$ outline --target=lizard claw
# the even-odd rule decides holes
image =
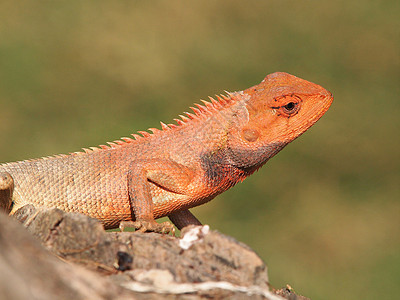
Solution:
[[[166,234],[172,233],[173,236],[175,236],[175,227],[169,222],[157,223],[156,221],[152,220],[137,220],[135,221],[124,221],[120,222],[119,229],[120,227],[121,232],[124,231],[125,227],[132,227],[136,229],[136,231],[143,232],[153,232],[157,233]]]

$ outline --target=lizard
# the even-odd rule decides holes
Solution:
[[[227,92],[191,107],[194,112],[186,112],[172,124],[161,123],[161,129],[151,128],[147,131],[141,131],[119,140],[78,152],[0,164],[0,208],[11,215],[28,203],[35,207],[58,208],[67,212],[78,212],[100,220],[106,229],[132,227],[142,232],[151,231],[162,233],[174,232],[175,228],[170,222],[157,223],[155,219],[166,216],[179,230],[188,225],[202,225],[189,209],[207,202],[252,174],[288,144],[310,128],[329,108],[333,100],[332,94],[318,85],[284,72],[268,74],[259,84],[239,92]]]

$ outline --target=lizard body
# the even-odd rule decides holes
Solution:
[[[65,211],[80,212],[100,220],[106,228],[113,228],[127,224],[143,230],[164,232],[174,230],[169,223],[158,224],[154,220],[167,215],[178,228],[191,224],[201,224],[187,209],[206,202],[243,180],[264,164],[285,146],[308,129],[327,111],[333,99],[332,95],[322,87],[286,73],[274,73],[267,76],[260,84],[240,92],[229,93],[193,108],[194,112],[175,120],[178,125],[161,123],[162,130],[151,128],[152,133],[141,131],[132,138],[124,138],[109,144],[75,153],[10,163],[0,164],[0,208],[12,214],[27,203],[39,207],[56,207]]]

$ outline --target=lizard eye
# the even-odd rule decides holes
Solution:
[[[299,110],[300,106],[298,102],[290,102],[285,105],[281,107],[282,113],[288,116],[290,116],[296,114]]]

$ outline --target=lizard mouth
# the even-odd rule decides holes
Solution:
[[[332,93],[328,91],[326,91],[327,93],[327,95],[324,95],[325,101],[324,101],[325,103],[324,104],[318,112],[316,113],[314,118],[313,119],[314,122],[311,124],[313,124],[321,118],[329,108],[330,107],[332,103],[334,98],[333,97]]]

